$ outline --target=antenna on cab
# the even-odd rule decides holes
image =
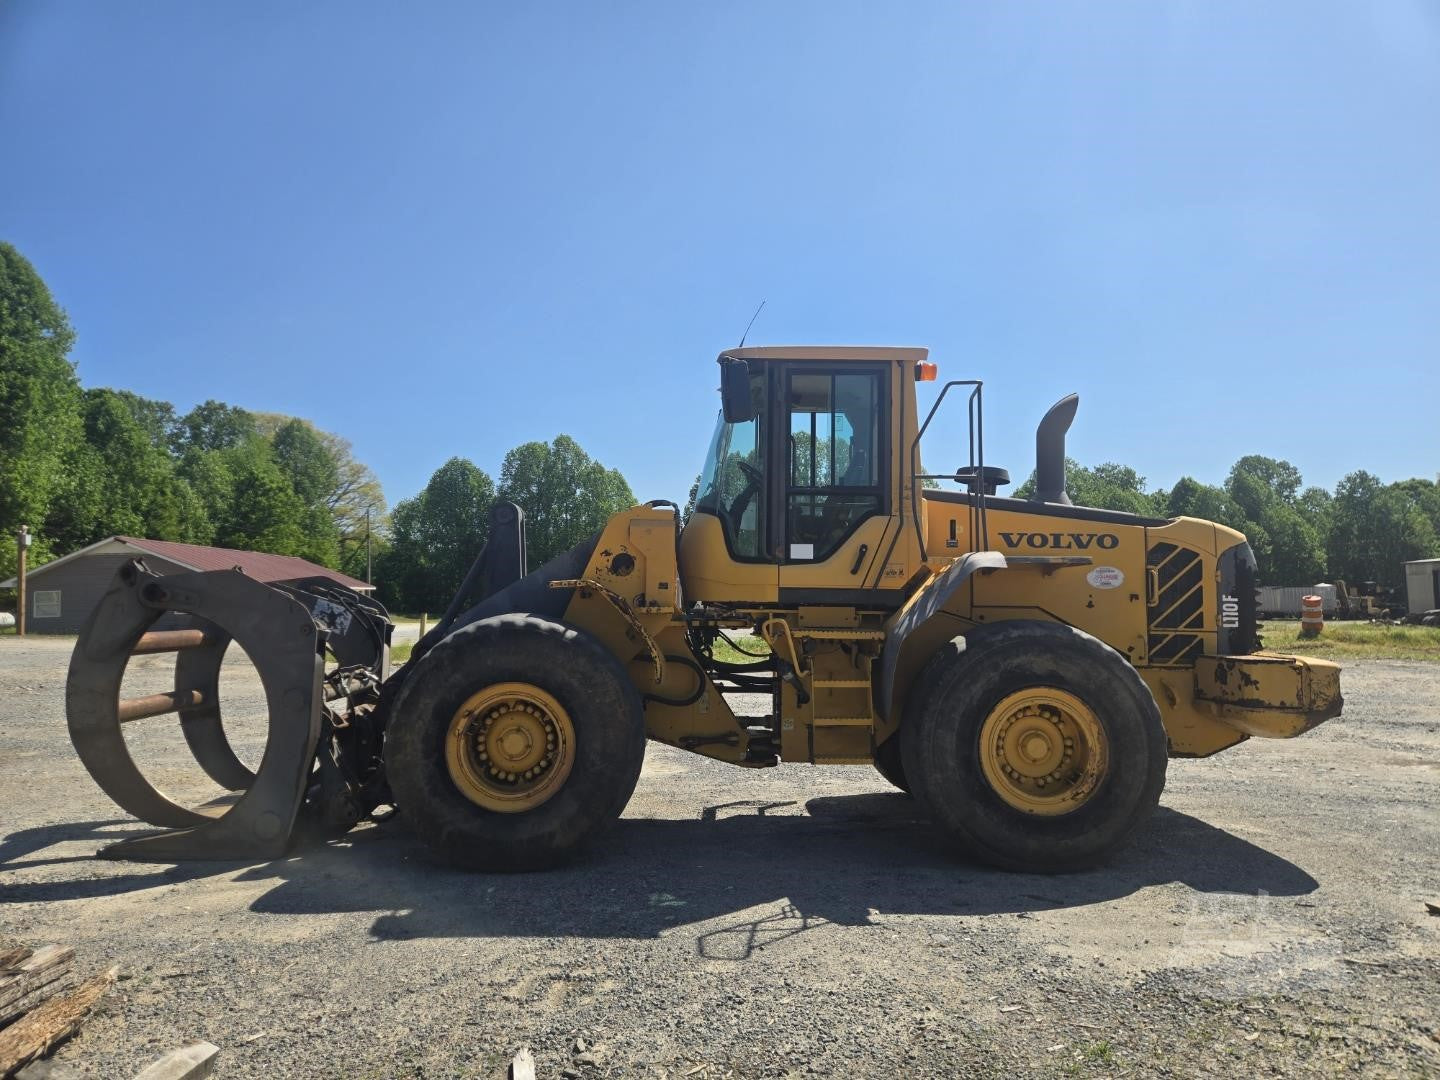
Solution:
[[[766,304],[766,300],[762,299],[754,314],[747,325],[737,348],[743,348],[750,329],[752,328],[756,319]]]

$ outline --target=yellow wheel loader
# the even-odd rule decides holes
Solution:
[[[1036,492],[1028,500],[1001,496],[1009,474],[985,461],[981,383],[948,381],[923,420],[917,413],[916,383],[936,378],[924,348],[750,347],[720,354],[721,410],[691,515],[662,500],[616,514],[598,534],[533,571],[526,566],[523,514],[510,503],[492,509],[487,543],[445,615],[394,673],[387,670],[391,624],[379,604],[320,580],[265,586],[234,571],[155,576],[140,562],[125,566],[79,637],[68,678],[68,719],[75,747],[97,781],[126,810],[168,830],[110,846],[110,856],[166,860],[279,856],[297,832],[329,837],[392,807],[439,860],[488,871],[548,867],[568,858],[623,811],[640,773],[646,738],[746,768],[789,762],[875,767],[974,857],[1007,869],[1054,872],[1094,866],[1124,844],[1157,805],[1169,756],[1208,756],[1252,737],[1294,737],[1341,711],[1337,665],[1258,651],[1255,560],[1242,534],[1208,521],[1154,518],[1071,505],[1064,484],[1064,438],[1078,405],[1073,395],[1050,409],[1037,430]],[[175,713],[202,770],[236,795],[227,807],[185,808],[155,789],[128,756],[121,726]],[[258,667],[269,707],[269,740],[259,771],[246,769],[226,740],[220,708],[218,665],[233,641]],[[964,407],[969,460],[943,478],[922,472],[920,442],[934,422],[957,422]],[[174,692],[122,700],[121,683],[131,655],[176,652]]]

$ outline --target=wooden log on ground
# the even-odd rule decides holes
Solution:
[[[0,952],[0,974],[4,974],[4,969],[12,968],[30,957],[33,951],[25,946]]]
[[[38,1005],[61,988],[58,980],[70,973],[74,952],[72,947],[51,945],[42,947],[11,970],[0,972],[0,1027]]]
[[[93,1008],[113,984],[118,974],[118,968],[113,968],[91,978],[63,996],[56,997],[29,1012],[22,1018],[0,1032],[0,1076],[8,1077],[33,1059],[49,1053],[51,1049],[75,1033]]]
[[[197,1041],[168,1053],[137,1074],[134,1080],[200,1080],[211,1075],[215,1066],[215,1059],[219,1052],[219,1047],[205,1041]]]

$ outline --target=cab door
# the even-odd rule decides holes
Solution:
[[[772,491],[772,520],[781,534],[778,538],[780,599],[782,603],[865,603],[869,597],[866,582],[876,565],[890,520],[890,366],[851,363],[823,364],[787,364],[780,370],[772,460],[778,466]]]
[[[773,364],[750,364],[752,415],[748,420],[731,423],[720,416],[698,485],[694,510],[681,534],[681,565],[685,601],[774,604],[778,602],[778,565],[774,555],[776,526],[771,509],[777,466],[773,465],[775,419],[771,405],[775,397]]]

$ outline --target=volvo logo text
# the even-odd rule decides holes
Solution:
[[[1116,534],[1104,533],[1082,533],[1000,532],[1000,536],[1007,547],[1058,550],[1085,550],[1094,547],[1107,550],[1117,548],[1120,540]]]

